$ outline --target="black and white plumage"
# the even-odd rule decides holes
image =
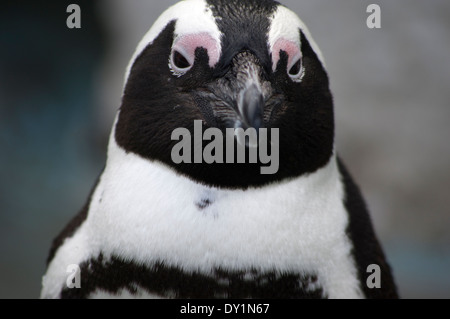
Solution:
[[[110,138],[106,165],[84,208],[55,240],[49,256],[41,297],[48,298],[142,297],[225,298],[396,298],[397,294],[391,272],[375,234],[361,194],[335,153],[333,104],[323,58],[302,21],[289,9],[271,0],[186,0],[175,5],[162,14],[139,44],[127,70],[123,99]],[[261,164],[173,163],[170,152],[177,142],[170,139],[174,129],[183,127],[193,131],[195,120],[203,120],[203,128],[256,127],[279,128],[279,170],[274,174],[260,174]],[[81,289],[66,287],[67,265],[78,264],[81,270]],[[372,263],[381,267],[381,288],[367,288],[367,267]]]

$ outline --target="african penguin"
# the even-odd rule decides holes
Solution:
[[[360,191],[335,153],[333,103],[323,57],[305,25],[291,10],[273,0],[184,0],[167,9],[157,20],[139,44],[127,68],[122,102],[110,135],[106,164],[85,206],[53,242],[41,294],[41,298],[102,298],[106,297],[165,298],[397,298],[397,292],[391,271],[376,236]],[[218,160],[210,163],[194,160],[196,152],[201,154],[213,137],[200,144],[193,138],[182,151],[194,150],[187,161],[174,161],[173,151],[180,141],[173,138],[173,132],[181,128],[192,137],[214,128],[225,136],[229,129],[255,129],[259,137],[266,128],[266,139],[257,140],[257,146],[249,144],[249,136],[223,144],[223,153],[244,146],[248,152],[243,162]],[[253,162],[249,160],[250,149],[262,149],[264,140],[272,153],[278,152],[278,163],[272,173],[262,174],[261,167],[268,164],[260,158]],[[380,285],[376,288],[367,286],[367,267],[374,264],[380,268]],[[68,265],[78,265],[80,288],[68,285]],[[222,153],[218,146],[214,153]]]

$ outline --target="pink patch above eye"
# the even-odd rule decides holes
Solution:
[[[184,35],[178,38],[174,44],[171,50],[180,52],[188,61],[192,66],[195,59],[195,53],[196,49],[201,47],[206,49],[208,53],[209,59],[209,66],[214,67],[219,60],[220,54],[220,50],[218,42],[212,36],[207,33],[201,33],[197,34],[190,34]]]
[[[273,46],[272,50],[273,70],[275,72],[278,63],[280,59],[280,51],[283,51],[287,53],[288,57],[287,70],[290,70],[293,65],[301,58],[301,52],[298,44],[292,41],[282,38],[277,40]]]

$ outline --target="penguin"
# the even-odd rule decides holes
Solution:
[[[273,0],[184,0],[168,8],[156,21],[139,43],[126,70],[122,100],[110,134],[106,163],[85,205],[80,212],[53,241],[42,282],[41,298],[363,298],[399,298],[393,274],[374,229],[367,207],[359,189],[335,150],[333,99],[323,56],[302,20],[290,9]],[[214,162],[199,158],[213,141],[230,130],[255,130],[259,138],[266,132],[266,138],[249,144],[250,135],[240,139],[236,135],[226,143],[215,144]],[[269,173],[261,171],[268,162],[261,156],[251,162],[249,154],[252,149],[262,150],[263,146],[277,163]],[[179,150],[180,139],[173,138],[177,128],[190,135],[191,140],[183,140],[183,151]],[[236,160],[238,147],[247,151],[243,161]],[[174,159],[177,147],[182,161]],[[228,160],[220,160],[220,154],[225,152]],[[214,134],[204,135],[214,128]]]

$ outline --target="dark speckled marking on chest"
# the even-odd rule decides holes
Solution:
[[[61,298],[86,298],[99,290],[114,295],[124,290],[128,291],[132,295],[138,294],[140,289],[144,290],[151,294],[159,295],[163,298],[249,298],[277,298],[290,299],[301,298],[314,299],[327,297],[318,283],[317,274],[301,274],[290,272],[281,273],[276,271],[261,272],[254,269],[229,271],[221,268],[217,268],[207,275],[197,271],[188,273],[177,267],[167,265],[159,260],[152,265],[141,265],[115,257],[107,259],[100,255],[99,257],[80,264],[82,284],[80,289],[62,289]]]
[[[213,202],[208,198],[204,198],[197,202],[196,201],[196,205],[199,210],[203,210],[213,204]]]
[[[202,211],[210,207],[215,203],[217,195],[216,192],[210,189],[206,189],[201,192],[201,193],[198,199],[194,203],[198,210]]]

